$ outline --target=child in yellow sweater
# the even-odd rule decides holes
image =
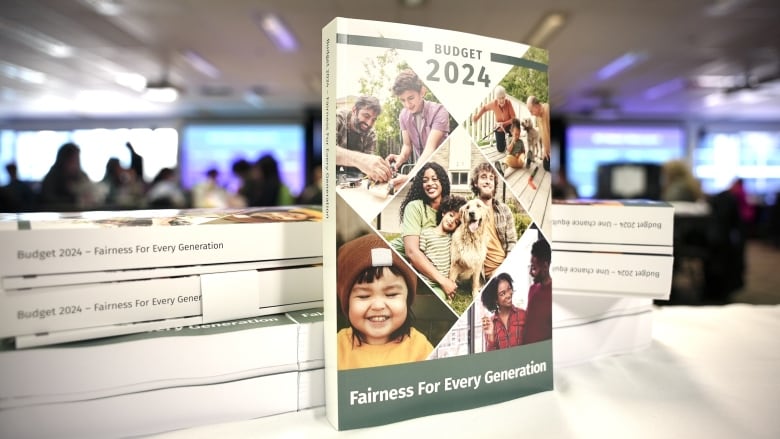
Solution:
[[[338,280],[337,285],[340,309],[351,325],[337,333],[338,357],[338,369],[347,369],[380,366],[425,360],[434,348],[426,337],[412,326],[413,316],[411,309],[417,286],[417,276],[405,262],[378,236],[369,234],[347,242],[339,248],[337,259]]]

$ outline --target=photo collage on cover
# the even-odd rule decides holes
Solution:
[[[340,255],[346,244],[371,235],[371,246],[383,249],[377,253],[360,253],[348,246],[351,255],[362,255],[364,261],[344,263],[339,255],[339,330],[359,331],[362,324],[353,319],[372,319],[366,331],[394,329],[392,316],[361,316],[345,302],[353,303],[349,291],[342,291],[342,282],[351,283],[356,271],[343,266],[366,266],[365,258],[384,260],[386,265],[404,264],[398,275],[408,280],[409,271],[416,277],[415,291],[407,292],[405,321],[431,343],[424,357],[388,360],[388,364],[471,354],[523,344],[520,336],[499,332],[492,324],[499,305],[525,310],[529,291],[535,287],[531,273],[531,250],[537,240],[545,241],[549,260],[551,174],[543,165],[543,149],[538,123],[525,104],[529,96],[547,97],[547,72],[514,65],[503,78],[493,78],[481,101],[473,103],[473,112],[466,117],[452,116],[447,110],[445,96],[436,96],[436,84],[425,84],[425,72],[414,72],[396,49],[350,46],[350,57],[359,52],[363,64],[349,70],[347,79],[338,83],[336,100],[337,126],[336,190],[337,246]],[[495,133],[497,111],[492,110],[500,97],[502,110],[511,105],[516,128],[509,128],[502,142]],[[547,65],[546,52],[530,50],[524,55],[540,65]],[[384,365],[380,363],[352,363],[339,369]],[[410,82],[420,88],[419,93],[404,91]],[[441,136],[426,148],[426,136]],[[378,161],[392,164],[389,175]],[[403,142],[412,144],[411,151],[403,152]],[[416,120],[413,111],[420,111],[423,117]],[[507,339],[497,342],[499,334]]]

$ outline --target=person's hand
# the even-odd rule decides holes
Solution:
[[[488,316],[483,316],[482,319],[482,326],[483,332],[487,335],[492,336],[494,332],[494,328],[493,326],[492,319]]]
[[[409,176],[404,174],[399,174],[394,178],[393,178],[389,181],[389,185],[393,187],[395,192],[397,192],[400,188],[409,178]]]
[[[392,176],[392,172],[388,162],[379,156],[368,154],[364,154],[360,159],[358,163],[358,167],[371,181],[382,183],[387,182]]]
[[[439,283],[446,296],[448,300],[452,300],[455,296],[457,291],[457,283],[451,279],[444,277]]]
[[[389,163],[395,163],[397,167],[401,167],[399,165],[401,162],[401,156],[397,154],[390,154],[386,157],[386,161]]]

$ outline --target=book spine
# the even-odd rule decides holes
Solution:
[[[552,242],[552,250],[565,251],[594,252],[607,253],[620,253],[643,254],[662,255],[671,256],[673,253],[673,246],[667,246],[624,244],[587,243],[572,242]]]
[[[322,29],[322,126],[323,212],[322,235],[323,279],[324,331],[328,334],[335,334],[337,326],[337,302],[335,288],[337,284],[336,261],[337,236],[336,217],[337,206],[336,201],[336,80],[338,67],[337,58],[338,53],[337,36],[341,19],[336,18]],[[330,423],[338,429],[339,423],[336,339],[332,336],[324,337],[325,359],[325,395],[326,415]]]
[[[552,204],[552,213],[555,242],[562,242],[611,243],[616,244],[673,245],[673,231],[674,209],[670,206],[598,205],[557,204]]]
[[[28,335],[194,316],[201,316],[204,323],[236,319],[311,307],[320,303],[321,266],[259,271],[255,270],[130,281],[48,287],[13,291],[0,297],[0,337]]]
[[[647,297],[657,299],[668,299],[670,293],[673,261],[673,256],[590,252],[553,251],[550,270],[556,294],[583,294],[634,297]]]
[[[107,270],[120,270],[273,260],[321,256],[322,229],[319,222],[291,222],[286,223],[234,224],[218,224],[195,226],[161,226],[113,228],[53,230],[22,230],[2,233],[3,246],[0,250],[0,275],[7,277]]]

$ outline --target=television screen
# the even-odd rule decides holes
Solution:
[[[745,190],[758,202],[772,203],[780,189],[780,131],[739,131],[737,132],[712,132],[704,135],[694,150],[693,159],[693,173],[700,181],[705,193],[714,194],[729,188],[736,178],[743,179]]]
[[[597,196],[598,186],[598,170],[600,166],[614,163],[661,164],[669,160],[682,159],[686,156],[686,149],[683,128],[679,126],[599,125],[573,124],[566,127],[566,168],[568,180],[575,186],[580,197],[591,198]]]
[[[19,178],[26,181],[42,181],[54,163],[58,151],[64,143],[74,142],[80,148],[80,166],[92,181],[97,182],[103,179],[108,159],[117,158],[125,169],[131,165],[131,153],[125,145],[129,141],[136,151],[143,159],[144,180],[149,183],[163,167],[175,168],[177,164],[178,134],[175,128],[154,128],[110,129],[97,128],[62,131],[53,131],[49,130],[5,132],[3,137],[4,163],[14,161],[18,167]]]
[[[227,190],[233,192],[238,190],[240,182],[232,171],[232,164],[241,159],[254,163],[264,155],[269,154],[275,158],[278,164],[281,179],[289,188],[294,197],[304,188],[306,175],[305,162],[305,136],[303,124],[297,123],[279,123],[275,124],[188,124],[183,130],[180,157],[180,165],[181,181],[184,188],[189,189],[204,179],[208,170],[215,169],[219,172],[218,181]]]

